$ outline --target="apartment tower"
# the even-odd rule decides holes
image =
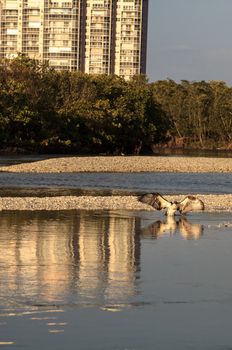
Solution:
[[[92,74],[115,74],[123,76],[127,79],[134,75],[146,72],[147,19],[148,15],[148,0],[0,0],[0,58],[12,58],[22,53],[32,58],[45,62],[56,69],[77,70]]]

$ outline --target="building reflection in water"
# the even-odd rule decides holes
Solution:
[[[78,233],[78,238],[79,254],[77,263],[79,267],[78,272],[78,288],[81,296],[94,300],[97,295],[104,299],[104,302],[120,301],[126,297],[133,296],[135,292],[135,287],[134,282],[137,272],[135,267],[139,265],[140,255],[140,249],[139,230],[136,230],[136,223],[137,219],[134,217],[128,217],[124,218],[115,216],[108,212],[108,215],[100,218],[96,221],[96,217],[83,216],[80,221],[80,225]]]
[[[0,293],[1,304],[5,306],[20,304],[33,305],[102,305],[130,304],[138,292],[137,278],[139,280],[141,241],[141,237],[157,238],[166,233],[175,234],[178,230],[184,238],[198,239],[203,233],[203,225],[191,224],[185,219],[166,218],[162,221],[157,221],[148,227],[141,229],[141,218],[131,215],[119,215],[115,212],[108,212],[94,213],[82,211],[69,211],[67,212],[1,212],[0,217]]]
[[[140,258],[139,218],[131,216],[125,217],[106,212],[100,215],[83,212],[40,212],[34,213],[2,212],[0,223],[0,293],[6,300],[32,305],[87,304],[99,305],[116,303],[127,303],[136,293],[135,281],[137,277]]]

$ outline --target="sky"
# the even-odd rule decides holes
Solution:
[[[210,80],[221,80],[227,82],[228,85],[232,86],[232,0],[149,0],[148,39],[147,62],[147,75],[150,82],[162,79],[170,78],[176,81],[185,80],[193,81]]]

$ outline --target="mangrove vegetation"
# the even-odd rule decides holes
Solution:
[[[155,145],[167,147],[223,148],[227,149],[232,148],[232,88],[220,81],[200,82],[181,81],[179,84],[171,80],[158,81],[150,84],[144,76],[136,76],[131,82],[117,76],[89,75],[79,72],[57,71],[28,58],[20,56],[12,60],[2,60],[0,66],[0,135],[1,149],[9,149],[24,150],[32,152],[46,152],[90,154],[130,154],[149,151]]]

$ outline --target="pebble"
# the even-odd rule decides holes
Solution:
[[[1,210],[70,210],[74,209],[89,210],[138,210],[151,211],[156,209],[146,204],[139,202],[137,196],[58,196],[56,197],[4,197],[0,199],[0,206]],[[205,204],[205,211],[210,212],[218,212],[223,211],[232,212],[232,195],[197,195]],[[179,201],[186,197],[183,195],[179,195],[174,198]],[[169,200],[173,200],[173,196],[165,196]]]
[[[34,172],[38,173],[65,172],[195,172],[216,172],[221,173],[232,172],[232,158],[224,158],[188,157],[171,157],[147,156],[98,156],[96,157],[65,157],[53,158],[34,162],[0,167],[0,171],[17,172]]]
[[[57,173],[66,172],[195,172],[217,172],[219,173],[232,172],[232,158],[178,157],[138,156],[116,156],[114,157],[106,156],[96,157],[58,157],[30,163],[25,163],[7,166],[0,166],[0,171],[11,172]],[[37,197],[4,197],[0,199],[0,210],[68,210],[73,209],[96,210],[154,210],[153,208],[145,204],[139,202],[136,196],[58,196],[56,197],[45,197],[41,198]],[[226,195],[197,195],[205,204],[205,210],[209,212],[232,211],[232,194]],[[184,195],[175,196],[175,200],[180,200],[184,198]],[[173,199],[173,196],[166,196],[162,193],[167,199]]]

